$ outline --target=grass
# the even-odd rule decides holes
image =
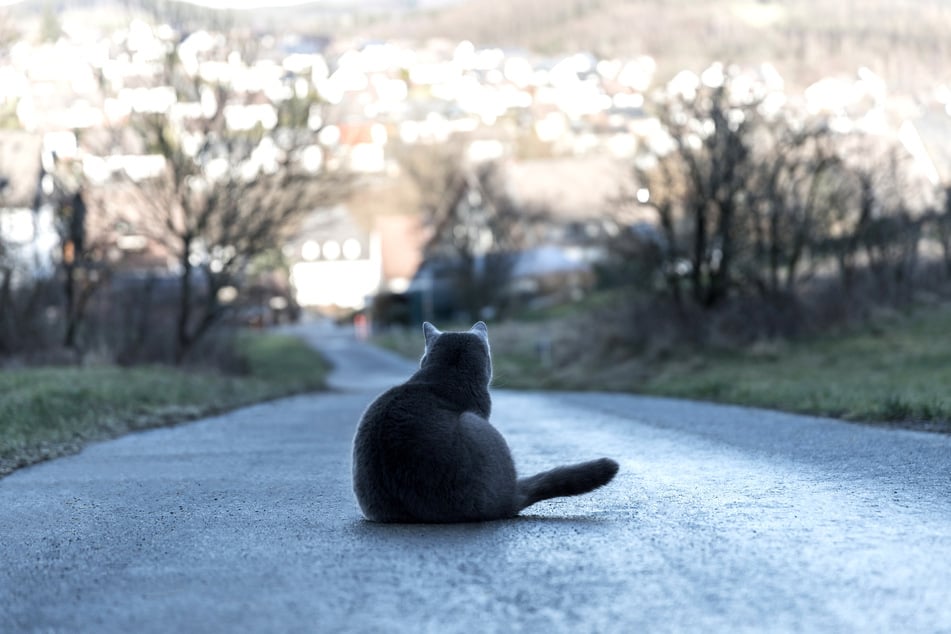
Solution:
[[[240,376],[230,376],[211,371],[190,371],[164,366],[153,366],[125,368],[112,366],[78,367],[42,367],[0,371],[0,476],[26,465],[76,451],[88,442],[114,437],[131,431],[172,424],[279,397],[324,388],[328,366],[320,356],[294,337],[274,334],[248,333],[238,338],[239,353],[246,363],[248,372]]]
[[[497,387],[528,389],[560,389],[620,391],[755,406],[864,422],[951,433],[951,306],[920,308],[910,314],[892,316],[884,322],[855,332],[795,342],[769,342],[738,350],[700,353],[683,349],[646,359],[614,352],[611,357],[586,355],[576,346],[571,354],[555,354],[555,362],[546,368],[535,342],[552,338],[557,342],[566,326],[555,323],[521,322],[490,325]],[[382,345],[417,358],[421,352],[423,337],[414,331],[405,334],[393,333],[379,340]]]
[[[798,343],[755,346],[751,349],[667,363],[640,388],[646,393],[775,408],[789,411],[830,416],[849,420],[888,423],[908,427],[951,433],[951,336],[951,309],[941,308],[920,311],[910,316],[894,318],[882,327],[837,337],[824,337]]]

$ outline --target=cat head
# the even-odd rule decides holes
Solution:
[[[491,356],[487,328],[484,322],[479,321],[467,331],[459,332],[441,332],[429,322],[424,322],[423,329],[425,340],[425,350],[420,363],[420,367],[434,366],[458,370],[477,375],[488,385],[492,376]]]

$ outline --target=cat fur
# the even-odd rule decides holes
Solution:
[[[618,471],[618,463],[607,458],[556,468],[528,477],[518,478],[510,449],[502,435],[489,421],[491,406],[489,386],[493,374],[487,328],[481,321],[465,332],[441,332],[427,322],[423,326],[426,347],[418,369],[406,382],[384,392],[368,406],[358,425],[353,448],[353,488],[365,518],[375,522],[436,523],[483,521],[515,517],[522,509],[547,498],[584,494],[609,482]]]

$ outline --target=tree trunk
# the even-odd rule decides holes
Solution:
[[[695,229],[691,276],[692,289],[695,301],[701,305],[705,305],[706,299],[704,272],[706,259],[707,239],[706,201],[701,201],[694,208],[695,220]]]
[[[180,260],[182,267],[180,278],[180,287],[175,356],[174,360],[177,365],[182,364],[192,344],[192,339],[189,328],[191,313],[192,266],[189,258],[190,254],[191,236],[185,236],[182,240],[182,254]]]
[[[64,283],[66,327],[63,342],[64,347],[75,350],[78,327],[78,317],[76,307],[76,291],[75,268],[75,264],[67,264],[65,267],[65,278]]]
[[[4,266],[0,271],[0,304],[0,354],[12,352],[12,344],[15,339],[14,323],[15,319],[11,318],[14,308],[12,298],[11,288],[12,270]]]

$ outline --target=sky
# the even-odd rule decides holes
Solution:
[[[273,7],[283,7],[309,3],[315,0],[274,0],[270,1],[266,0],[178,0],[198,5],[218,9],[233,9],[240,10]]]
[[[219,9],[235,9],[239,10],[272,7],[283,7],[314,2],[316,0],[178,0],[194,4]],[[23,0],[0,0],[0,7],[14,5],[23,2]]]

